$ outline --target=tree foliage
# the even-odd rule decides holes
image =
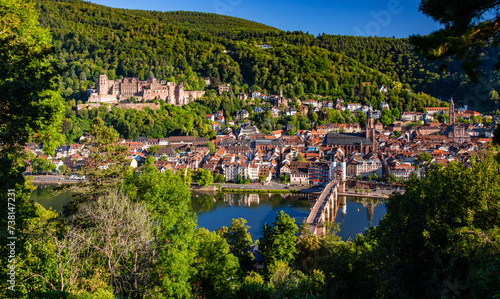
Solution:
[[[490,153],[481,159],[473,162],[471,167],[467,168],[460,163],[452,162],[446,168],[434,167],[427,171],[425,179],[411,179],[407,181],[405,195],[394,195],[387,204],[387,216],[379,223],[380,243],[389,255],[386,261],[387,271],[393,292],[403,292],[411,296],[419,294],[425,289],[426,295],[432,297],[443,292],[446,283],[459,284],[471,292],[479,273],[492,262],[491,257],[498,254],[500,214],[498,197],[500,193],[498,178],[500,167]]]
[[[33,140],[43,143],[45,152],[49,154],[54,150],[60,136],[58,132],[62,116],[62,100],[57,91],[58,70],[48,59],[53,50],[49,31],[40,27],[38,21],[38,14],[34,3],[30,1],[7,0],[0,3],[0,70],[0,108],[0,138],[2,145],[0,152],[0,182],[2,186],[0,193],[0,202],[4,208],[1,211],[0,225],[3,229],[0,235],[1,242],[0,253],[4,258],[0,259],[1,271],[0,293],[2,297],[15,297],[20,294],[8,290],[7,274],[10,270],[7,263],[10,250],[7,246],[8,221],[15,215],[15,226],[12,231],[16,237],[16,264],[30,257],[27,246],[29,238],[26,232],[30,219],[36,216],[36,207],[29,198],[31,187],[24,177],[26,153],[23,148],[28,141]],[[15,197],[15,203],[10,199],[11,207],[14,203],[15,208],[8,209],[9,198]],[[13,213],[8,219],[9,212]]]
[[[297,251],[296,246],[297,238],[296,234],[299,229],[295,223],[295,219],[289,216],[282,211],[276,216],[275,222],[272,225],[264,224],[262,231],[263,235],[260,240],[259,247],[263,255],[265,265],[269,266],[273,264],[277,261],[282,261],[287,264],[293,262]]]
[[[253,265],[254,255],[250,251],[250,246],[252,243],[252,239],[250,233],[247,231],[250,227],[246,225],[247,221],[242,218],[232,219],[230,228],[223,227],[217,231],[227,240],[232,252],[239,260],[240,268],[244,271],[249,271],[253,269]]]
[[[230,247],[225,238],[214,232],[210,232],[205,229],[199,229],[196,236],[196,256],[194,260],[193,266],[197,271],[196,275],[192,278],[192,284],[195,288],[193,291],[195,295],[201,295],[213,298],[229,297],[234,291],[234,286],[238,281],[237,273],[239,269],[238,259],[231,253]]]
[[[159,256],[159,261],[155,266],[155,270],[158,277],[157,285],[162,288],[162,293],[169,297],[185,297],[192,293],[192,286],[188,280],[197,272],[192,266],[194,253],[191,249],[194,244],[194,229],[196,225],[196,215],[189,210],[190,192],[182,177],[178,174],[173,174],[169,172],[160,173],[155,170],[150,172],[139,175],[133,172],[128,172],[124,179],[122,188],[133,201],[145,202],[152,213],[152,217],[157,224],[159,245],[161,249]]]
[[[477,80],[479,75],[478,69],[481,63],[480,53],[488,47],[498,47],[500,40],[498,36],[499,29],[498,24],[499,19],[498,2],[493,0],[479,1],[471,1],[467,0],[453,1],[423,0],[420,5],[419,10],[444,26],[444,28],[434,32],[427,36],[412,36],[410,40],[416,47],[416,50],[420,53],[431,59],[443,59],[451,55],[456,55],[458,58],[463,59],[462,67],[466,70],[468,76],[473,80]],[[500,69],[500,64],[496,63],[496,68]]]

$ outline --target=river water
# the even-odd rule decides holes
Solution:
[[[206,228],[211,231],[215,230],[223,226],[230,226],[231,220],[237,218],[242,218],[246,219],[252,239],[256,240],[262,236],[262,227],[265,223],[272,224],[275,220],[276,215],[282,210],[295,220],[299,227],[307,217],[316,197],[311,195],[293,194],[245,194],[223,193],[196,193],[192,192],[191,209],[198,215],[198,226]],[[354,239],[357,234],[361,233],[370,226],[376,226],[385,213],[385,204],[376,200],[339,197],[337,207],[331,216],[340,224],[340,230],[338,234],[343,240]],[[44,188],[37,188],[32,194],[32,198],[46,208],[51,208],[58,212],[62,211],[63,206],[71,200],[71,194],[67,192],[54,196],[51,186]]]

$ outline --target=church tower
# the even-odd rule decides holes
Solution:
[[[367,114],[366,127],[366,138],[371,139],[374,137],[374,121],[373,117],[372,112],[370,109]]]
[[[455,123],[455,107],[454,102],[452,97],[449,106],[449,123],[450,125],[454,125]]]
[[[366,129],[366,138],[371,140],[373,145],[373,152],[377,153],[378,151],[378,144],[375,138],[375,122],[373,117],[372,110],[369,110],[367,114]]]

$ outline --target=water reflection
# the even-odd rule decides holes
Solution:
[[[204,227],[212,231],[224,226],[229,226],[233,218],[244,218],[248,221],[247,225],[251,226],[249,231],[254,241],[263,235],[261,231],[264,223],[273,223],[277,214],[282,210],[296,220],[297,225],[301,225],[308,215],[317,198],[315,195],[293,194],[249,194],[227,193],[200,193],[192,192],[191,210],[198,214],[198,227]],[[384,202],[375,199],[354,197],[339,196],[335,208],[331,210],[330,217],[340,224],[341,231],[337,234],[343,239],[354,238],[358,234],[363,232],[365,228],[376,226],[385,213],[385,207]],[[65,204],[72,200],[71,192],[65,191],[53,197],[54,191],[50,188],[38,188],[32,192],[32,198],[46,208],[52,208],[57,212],[61,212]]]
[[[40,204],[46,209],[51,209],[58,213],[63,211],[63,207],[67,204],[73,199],[69,191],[65,191],[56,193],[53,186],[36,186],[36,189],[31,192],[31,199]]]
[[[366,229],[378,225],[379,220],[382,218],[386,211],[385,206],[385,200],[383,200],[372,198],[367,198],[339,196],[337,203],[336,212],[340,211],[339,215],[333,215],[333,219],[340,224],[341,231],[337,234],[345,240],[349,238],[354,239],[357,234],[361,233]]]
[[[251,227],[250,232],[254,240],[262,235],[261,230],[264,223],[273,223],[277,214],[282,210],[294,218],[297,224],[301,225],[308,215],[317,198],[315,195],[291,194],[255,194],[219,193],[210,195],[193,193],[192,208],[198,215],[198,225],[214,231],[222,226],[229,226],[232,218],[245,218]],[[339,196],[334,208],[330,210],[330,218],[339,223],[341,230],[338,235],[344,239],[353,238],[367,228],[378,225],[378,221],[385,215],[385,203],[376,199],[355,197]]]

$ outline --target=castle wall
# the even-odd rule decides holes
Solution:
[[[91,94],[89,98],[89,102],[100,103],[106,103],[129,99],[132,95],[139,100],[151,101],[156,98],[165,100],[166,103],[180,106],[188,104],[192,100],[196,99],[204,95],[204,91],[184,91],[182,82],[177,83],[163,80],[159,82],[153,77],[148,78],[147,81],[141,81],[136,78],[126,78],[112,81],[108,79],[106,75],[100,75],[96,84],[96,94]]]
[[[129,109],[144,110],[146,106],[153,110],[157,110],[160,109],[160,104],[150,103],[118,103],[103,105],[101,103],[93,102],[88,102],[84,104],[77,105],[77,112],[84,108],[86,108],[90,110],[100,108],[98,107],[103,106],[107,107],[108,111],[112,111],[111,110],[112,107],[124,109]]]
[[[108,94],[102,94],[92,93],[89,97],[88,102],[95,103],[111,103],[118,102],[118,99],[116,95]]]

